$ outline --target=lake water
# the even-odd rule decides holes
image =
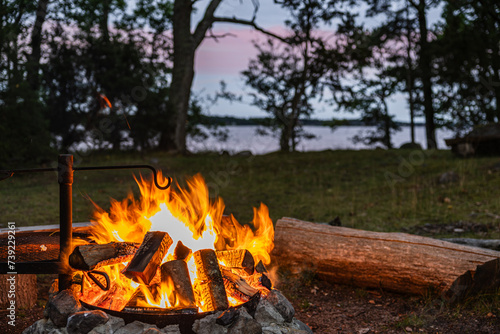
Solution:
[[[279,150],[279,139],[271,136],[258,135],[256,132],[258,126],[227,126],[228,134],[228,139],[224,142],[220,142],[216,137],[211,137],[201,142],[197,142],[189,138],[187,142],[188,149],[192,152],[215,151],[221,152],[225,150],[232,153],[248,150],[255,154],[264,154]],[[346,149],[373,149],[376,145],[368,146],[362,143],[353,143],[352,138],[359,134],[373,129],[373,127],[361,126],[338,126],[333,131],[330,127],[320,126],[305,126],[304,128],[307,133],[313,134],[318,138],[307,140],[301,140],[297,148],[298,151],[314,151]],[[394,147],[398,147],[402,144],[410,141],[410,127],[402,127],[402,130],[393,135],[392,142]],[[440,129],[436,131],[438,149],[447,149],[444,139],[454,137],[453,131]],[[416,142],[426,148],[425,127],[421,126],[415,128]]]

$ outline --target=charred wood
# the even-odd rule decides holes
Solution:
[[[139,248],[130,262],[123,272],[125,276],[141,283],[147,284],[148,286],[156,274],[158,266],[159,267],[164,256],[173,242],[168,233],[156,231],[157,232],[147,232]]]
[[[178,242],[174,250],[174,255],[173,253],[174,260],[185,260],[192,254],[192,250],[184,245],[182,242],[183,241],[178,241]]]
[[[101,267],[115,264],[123,262],[127,262],[131,260],[139,247],[137,244],[124,242],[122,243],[114,243],[102,244],[91,244],[76,246],[69,257],[69,265],[75,269],[87,271]]]
[[[193,253],[197,271],[197,280],[195,283],[195,290],[197,294],[197,299],[198,303],[204,312],[219,310],[224,310],[228,308],[228,302],[223,280],[216,255],[214,250],[208,249],[204,249]]]
[[[223,278],[230,284],[226,284],[226,289],[229,285],[229,287],[233,287],[245,295],[248,296],[245,301],[248,301],[249,297],[251,297],[256,294],[258,290],[249,285],[244,279],[237,275],[226,269],[222,269],[222,272]],[[229,289],[232,290],[234,289]]]
[[[196,307],[196,302],[193,289],[191,283],[188,267],[186,262],[182,260],[175,260],[164,263],[161,267],[161,285],[163,288],[167,287],[171,290],[167,294],[169,302],[172,307],[184,307],[189,308]]]
[[[247,273],[249,275],[253,274],[255,264],[254,259],[252,255],[248,250],[242,249],[235,249],[233,250],[217,251],[216,254],[219,261],[223,263],[224,266],[231,268],[240,268],[244,269]]]

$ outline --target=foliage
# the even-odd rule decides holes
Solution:
[[[448,125],[460,133],[469,130],[473,126],[486,123],[496,122],[500,121],[500,47],[498,43],[500,36],[500,7],[496,1],[477,1],[462,0],[450,2],[446,5],[443,13],[444,21],[440,27],[441,33],[435,43],[436,54],[438,55],[439,83],[442,88],[439,93],[440,109],[450,117]]]

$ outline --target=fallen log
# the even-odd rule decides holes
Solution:
[[[137,244],[124,242],[120,243],[112,242],[114,243],[102,244],[89,244],[77,246],[73,251],[69,257],[69,263],[72,268],[86,271],[95,269],[104,266],[130,261],[133,257],[139,247]]]
[[[400,233],[385,233],[365,231],[342,227],[311,223],[291,218],[283,218],[277,221],[275,229],[275,247],[272,253],[273,262],[285,267],[313,271],[320,278],[333,283],[348,284],[361,287],[378,288],[401,293],[424,294],[431,292],[441,293],[450,300],[454,301],[464,296],[463,291],[475,291],[466,285],[482,286],[482,282],[469,283],[465,280],[455,283],[460,276],[468,272],[472,277],[479,266],[486,265],[496,280],[500,275],[500,266],[494,266],[500,256],[500,252],[455,244],[430,238]],[[488,275],[482,275],[482,280],[486,280]]]
[[[156,232],[147,232],[139,248],[132,259],[122,273],[127,277],[141,283],[149,285],[156,274],[159,267],[164,256],[173,242],[170,236],[165,232],[154,231]]]

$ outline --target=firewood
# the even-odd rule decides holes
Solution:
[[[123,272],[124,275],[140,283],[149,284],[156,274],[157,270],[169,248],[173,242],[168,233],[156,231],[157,232],[147,232],[139,248],[130,262]]]
[[[263,273],[267,273],[267,270],[262,261],[261,259],[255,267],[255,271],[262,274]]]
[[[178,241],[178,242],[174,250],[174,256],[173,254],[174,260],[185,260],[192,254],[192,250],[184,245],[182,242],[183,241]]]
[[[229,270],[225,269],[222,269],[221,271],[224,279],[227,280],[232,283],[237,290],[249,297],[251,297],[256,294],[258,290],[249,285],[245,280],[236,274],[235,274]]]
[[[277,221],[275,231],[275,247],[271,255],[281,266],[314,272],[320,278],[333,283],[348,284],[361,287],[379,288],[400,293],[425,295],[430,290],[441,293],[452,299],[457,299],[447,293],[455,281],[467,271],[476,272],[477,266],[500,257],[500,252],[456,244],[430,238],[400,233],[383,233],[358,230],[350,228],[311,223],[290,218],[283,218]],[[467,289],[466,285],[460,288]]]
[[[125,298],[126,294],[124,288],[117,284],[112,284],[109,290],[100,298],[96,301],[94,305],[103,308],[111,310],[120,311],[123,309],[128,302],[128,299]]]
[[[161,277],[162,287],[168,286],[171,290],[167,295],[169,302],[172,307],[185,307],[189,308],[197,306],[190,278],[188,267],[186,262],[182,260],[175,260],[164,263],[161,267]]]
[[[224,266],[231,268],[243,268],[249,275],[253,274],[255,264],[254,259],[252,255],[248,250],[242,249],[235,249],[233,250],[217,251],[216,254],[219,261],[223,263]]]
[[[104,266],[130,261],[140,246],[134,243],[120,242],[112,242],[114,243],[102,244],[89,244],[77,246],[73,251],[69,257],[69,265],[75,269],[89,271]]]
[[[195,291],[197,294],[197,304],[200,305],[204,312],[219,310],[224,310],[228,308],[228,301],[221,272],[219,268],[218,261],[214,250],[208,249],[204,249],[193,253],[195,263],[197,270],[197,280],[195,283]]]

